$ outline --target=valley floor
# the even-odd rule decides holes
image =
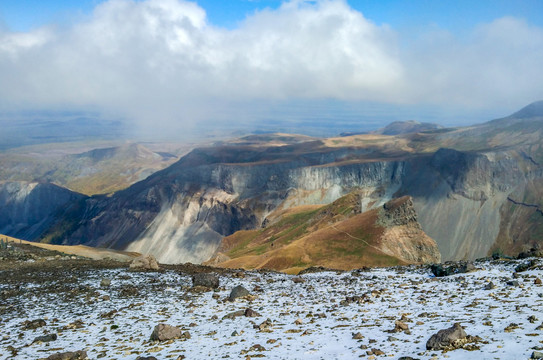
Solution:
[[[47,265],[34,267],[32,261],[11,269],[4,266],[0,272],[0,359],[32,359],[45,358],[59,352],[85,350],[90,359],[135,359],[139,356],[153,356],[159,359],[234,359],[263,357],[267,359],[369,359],[410,357],[420,359],[529,359],[533,352],[543,348],[543,287],[534,280],[543,277],[542,262],[533,269],[520,273],[517,279],[512,278],[515,267],[530,260],[476,262],[477,271],[439,278],[433,277],[427,267],[378,268],[364,271],[311,273],[296,277],[279,273],[224,271],[220,273],[220,286],[216,291],[200,292],[192,290],[190,271],[177,267],[154,272],[130,272],[125,265],[79,260],[57,260]],[[460,349],[447,352],[425,350],[427,340],[439,330],[448,328],[455,322],[461,323],[467,334],[480,337],[478,342],[471,344],[471,351]],[[168,323],[189,332],[191,338],[157,342],[149,341],[153,328],[160,323]],[[231,289],[242,284],[255,297],[231,302],[227,300]],[[234,316],[230,314],[249,307],[261,315],[256,317]],[[32,341],[45,334],[55,334],[59,337],[51,342]],[[392,332],[398,319],[409,331]],[[43,319],[45,323],[33,330],[30,321]],[[492,289],[484,290],[490,281],[496,286]],[[111,284],[101,283],[103,279],[111,280]]]

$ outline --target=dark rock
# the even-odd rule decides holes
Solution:
[[[470,272],[476,270],[472,263],[468,262],[460,261],[459,262],[453,263],[448,266],[444,266],[443,264],[432,264],[430,267],[432,274],[437,277],[442,277],[457,274]]]
[[[403,356],[397,359],[400,360],[418,360],[420,359],[410,357],[408,356]]]
[[[141,357],[137,357],[136,360],[159,360],[156,357],[152,356],[139,356]]]
[[[139,291],[138,288],[132,285],[125,285],[120,291],[120,296],[123,297],[135,296],[139,295]]]
[[[57,334],[47,334],[45,335],[36,337],[33,341],[33,343],[40,342],[49,342],[57,340]]]
[[[229,296],[229,301],[234,301],[238,298],[239,298],[251,295],[247,289],[240,285],[239,285],[232,289],[232,290]]]
[[[79,350],[81,351],[71,352],[57,353],[49,356],[45,359],[49,360],[83,360],[88,359],[88,357],[86,351]]]
[[[41,319],[35,319],[37,320],[28,321],[28,320],[23,323],[23,329],[26,330],[30,330],[39,328],[45,326],[46,324],[45,320]]]
[[[529,262],[520,264],[515,268],[515,272],[523,272],[528,270],[536,266],[539,263],[535,260],[530,260]]]
[[[495,289],[496,286],[495,285],[493,282],[490,282],[486,284],[484,288],[486,290],[490,290]]]
[[[247,308],[244,313],[244,316],[247,317],[260,317],[261,315],[257,312],[251,309],[252,308]]]
[[[209,273],[197,273],[192,276],[192,287],[201,286],[208,288],[214,289],[219,287],[219,277],[213,274]]]
[[[535,286],[536,285],[540,285],[542,284],[542,280],[540,278],[536,278],[534,281]]]
[[[426,344],[426,348],[429,350],[442,350],[451,345],[457,340],[466,338],[467,334],[459,323],[455,323],[451,328],[445,329],[439,331],[435,334],[430,337]]]
[[[232,320],[236,318],[237,317],[245,316],[245,312],[247,312],[243,310],[240,310],[236,311],[229,313],[222,318],[224,321],[224,319],[228,319]]]
[[[155,326],[150,338],[151,341],[164,341],[172,339],[179,338],[182,336],[180,328],[166,324],[160,324]]]
[[[518,281],[516,280],[509,280],[511,281],[507,281],[507,285],[517,287],[520,285]]]

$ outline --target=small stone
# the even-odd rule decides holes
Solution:
[[[542,284],[542,280],[540,278],[536,278],[534,281],[535,286],[536,285],[540,285]]]
[[[260,317],[261,315],[257,312],[251,309],[252,308],[247,308],[244,313],[244,316],[247,317]]]
[[[352,339],[359,340],[363,339],[365,337],[359,332],[355,333],[352,334]]]
[[[135,359],[137,360],[159,360],[156,357],[152,356],[140,356]]]
[[[487,283],[484,289],[486,290],[490,290],[495,289],[496,286],[495,285],[493,282],[488,282],[490,283]]]
[[[23,329],[26,330],[30,330],[39,328],[45,326],[46,324],[45,320],[41,319],[38,319],[30,321],[25,321],[23,324]]]
[[[45,335],[36,337],[33,341],[33,343],[40,342],[49,342],[57,340],[57,334],[49,334]]]
[[[534,351],[531,356],[531,359],[543,359],[543,352],[538,351]]]
[[[295,325],[301,325],[303,324],[303,320],[299,318],[298,319],[294,321]]]
[[[291,279],[293,280],[292,281],[297,284],[300,283],[305,283],[305,280],[303,278],[299,277],[295,277]]]
[[[102,278],[100,283],[100,287],[109,287],[111,284],[111,280],[106,278]]]
[[[46,358],[46,360],[83,360],[88,359],[88,357],[86,351],[79,350],[81,351],[71,352],[66,352],[53,354]]]

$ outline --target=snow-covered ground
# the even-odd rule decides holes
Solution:
[[[17,351],[16,359],[40,359],[59,352],[86,350],[90,359],[135,359],[139,356],[153,356],[159,359],[176,359],[182,354],[188,359],[240,359],[262,357],[269,359],[313,359],[398,358],[405,355],[420,359],[529,359],[534,349],[543,348],[543,331],[535,329],[543,323],[543,286],[534,283],[535,278],[543,278],[543,270],[523,271],[517,279],[512,278],[515,266],[528,260],[506,262],[477,262],[478,271],[435,279],[427,268],[411,267],[339,273],[325,272],[303,275],[304,283],[294,282],[292,276],[274,273],[245,272],[245,278],[221,275],[219,291],[196,293],[190,291],[192,277],[171,271],[159,272],[131,272],[125,269],[103,270],[86,270],[78,275],[78,282],[59,279],[50,287],[59,291],[46,291],[32,282],[20,283],[17,295],[9,296],[14,284],[2,282],[0,286],[0,359],[10,359],[13,350]],[[459,321],[469,335],[480,336],[479,350],[426,351],[426,341],[439,330],[447,328]],[[191,337],[159,343],[148,341],[154,326],[161,323],[177,326],[190,333]],[[253,300],[227,301],[231,288],[241,284],[257,297]],[[262,316],[222,319],[225,315],[248,308],[256,311]],[[23,328],[23,321],[45,319],[45,326],[29,330]],[[32,343],[37,336],[58,333],[58,339],[47,343]],[[402,317],[411,332],[389,332]],[[126,285],[135,285],[139,291],[138,295],[120,295]],[[268,319],[273,323],[267,332],[256,327]],[[102,278],[112,279],[110,287],[100,287]],[[367,355],[373,349],[381,350],[385,355]],[[490,280],[497,286],[493,290],[484,290]],[[363,339],[353,339],[353,334],[360,332]],[[506,332],[512,322],[519,326]],[[519,284],[507,285],[510,280],[516,280]]]

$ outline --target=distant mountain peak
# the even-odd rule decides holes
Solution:
[[[537,117],[543,117],[543,100],[542,100],[531,103],[520,110],[516,112],[509,117],[513,118],[517,118],[519,119]]]

